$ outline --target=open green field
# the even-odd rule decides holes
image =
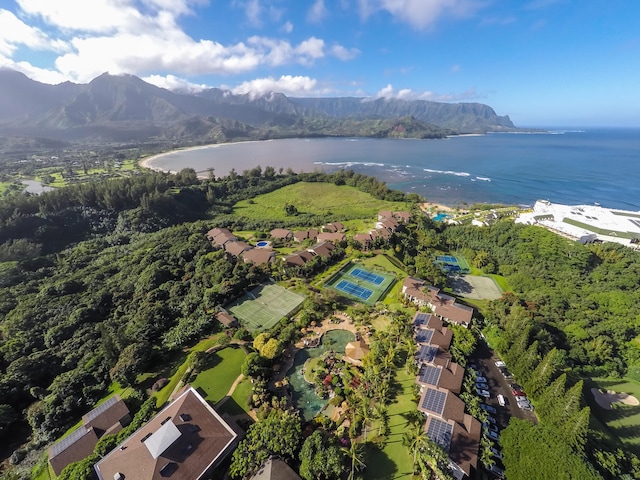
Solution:
[[[252,383],[250,378],[244,378],[236,387],[229,400],[225,402],[218,408],[218,412],[222,414],[226,413],[232,416],[248,413],[250,409],[248,403],[249,397],[252,391]]]
[[[409,427],[408,419],[416,410],[416,404],[413,400],[413,387],[415,383],[415,377],[406,372],[406,367],[397,368],[394,382],[398,387],[398,393],[396,399],[388,408],[389,426],[390,431],[385,446],[381,451],[371,445],[366,451],[365,463],[367,467],[363,473],[364,480],[411,480],[413,476],[412,468],[413,460],[407,448],[402,443],[404,434]]]
[[[288,290],[276,284],[269,283],[256,287],[225,308],[238,319],[241,324],[251,332],[260,332],[271,328],[284,317],[287,317],[297,310],[304,300],[304,297]]]
[[[234,207],[234,214],[252,219],[291,220],[292,216],[287,216],[284,208],[287,203],[294,205],[300,214],[327,215],[341,216],[346,219],[367,218],[375,218],[380,210],[390,210],[395,211],[408,209],[404,202],[392,202],[380,200],[351,186],[337,186],[333,184],[301,182],[293,185],[289,185],[270,193],[258,196],[250,200],[244,200],[237,203]]]
[[[629,448],[637,455],[640,455],[640,405],[636,406],[626,405],[619,403],[614,404],[612,410],[607,410],[599,406],[595,401],[593,396],[590,391],[590,381],[587,385],[589,390],[585,396],[589,403],[593,412],[600,421],[606,425],[611,433],[616,436]],[[640,384],[634,381],[627,379],[605,378],[593,378],[591,380],[596,387],[607,390],[612,390],[616,392],[623,392],[634,396],[640,401]]]
[[[241,367],[246,356],[245,351],[241,348],[236,346],[232,346],[208,354],[206,365],[191,384],[193,387],[204,393],[205,399],[213,403],[220,401],[227,393],[234,382],[241,372]]]
[[[367,305],[373,305],[378,301],[382,299],[395,282],[396,275],[376,266],[373,264],[367,267],[361,263],[350,262],[327,281],[324,286],[336,290],[339,294],[363,303]],[[353,294],[348,290],[344,290],[340,285],[344,281],[348,282],[351,287],[369,290],[370,296],[366,298],[359,296],[357,292]],[[382,280],[380,284],[373,283],[366,278],[353,275],[359,271],[364,275],[372,275]]]

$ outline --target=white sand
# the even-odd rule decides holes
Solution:
[[[597,388],[592,388],[591,391],[597,403],[603,408],[609,410],[613,409],[613,404],[617,403],[621,403],[625,405],[634,406],[640,405],[640,401],[636,397],[623,392],[618,393],[612,390],[609,390],[604,393]]]

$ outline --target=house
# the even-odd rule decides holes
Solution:
[[[242,257],[245,263],[252,263],[256,265],[260,265],[267,264],[275,262],[276,255],[274,251],[270,249],[258,248],[252,248],[252,249],[242,252]]]
[[[405,297],[416,305],[423,306],[429,306],[433,311],[435,315],[446,321],[468,327],[473,317],[473,308],[460,304],[455,298],[441,292],[438,288],[426,285],[423,280],[408,276],[404,281],[402,288],[402,292]]]
[[[216,466],[232,451],[238,438],[238,434],[191,386],[186,386],[174,401],[93,466],[99,480],[133,479],[140,480],[158,480],[170,477],[182,480],[196,480],[208,477]]]
[[[307,230],[297,231],[293,233],[294,240],[298,242],[301,242],[307,239],[315,240],[317,238],[318,234],[318,229],[309,229]]]
[[[427,344],[436,345],[448,351],[452,341],[453,333],[449,328],[445,327],[442,319],[434,315],[421,312],[417,312],[414,316],[412,323],[414,330],[414,337],[417,344]]]
[[[354,241],[359,243],[365,251],[370,249],[372,240],[372,237],[370,233],[363,233],[359,234],[356,234],[353,238]]]
[[[429,438],[440,445],[449,454],[451,472],[456,479],[471,478],[473,471],[477,468],[478,456],[478,450],[481,434],[481,425],[479,421],[469,415],[465,414],[462,421],[447,420],[433,416],[429,416],[425,425],[425,430]]]
[[[226,311],[220,311],[214,315],[214,318],[222,324],[226,328],[234,327],[238,325],[237,319],[236,319]]]
[[[282,460],[278,458],[270,457],[261,468],[248,480],[301,480],[301,477]]]
[[[340,232],[345,230],[345,225],[340,222],[332,222],[334,223],[329,223],[323,226],[322,228],[328,232],[334,233],[336,232]]]
[[[393,233],[385,228],[376,228],[372,233],[371,231],[372,238],[382,238],[386,240],[390,239]]]
[[[392,211],[388,210],[383,210],[378,213],[378,221],[380,222],[386,219],[394,217]]]
[[[293,238],[293,233],[291,230],[279,228],[274,228],[276,229],[271,230],[270,235],[272,238],[284,240],[289,240]]]
[[[387,230],[392,233],[398,230],[399,225],[398,221],[394,218],[390,217],[376,223],[376,229],[382,230],[383,229]]]
[[[319,242],[323,242],[327,241],[336,242],[345,241],[346,237],[344,233],[336,232],[330,233],[332,232],[327,232],[323,233],[320,233],[317,237],[317,241]]]
[[[57,476],[68,464],[81,460],[92,454],[99,439],[104,435],[118,432],[131,421],[129,410],[123,400],[116,394],[83,416],[82,425],[71,434],[54,444],[48,451],[49,461]]]
[[[287,266],[302,266],[314,257],[314,254],[310,252],[305,250],[285,256],[283,260]]]
[[[335,250],[335,245],[329,241],[325,241],[317,244],[313,247],[307,250],[307,251],[311,253],[315,256],[315,255],[327,258],[330,257],[331,251]]]
[[[253,248],[246,243],[241,241],[231,241],[233,242],[228,242],[224,244],[224,248],[227,253],[234,257],[237,257],[244,252]]]
[[[214,246],[218,247],[222,247],[228,242],[232,242],[238,240],[228,229],[224,228],[212,228],[207,234],[207,238],[214,243]]]
[[[444,363],[444,365],[436,363],[424,363],[420,364],[419,371],[415,381],[421,386],[425,388],[430,386],[445,389],[456,394],[460,393],[464,377],[464,368],[458,364],[450,361]]]
[[[363,365],[362,364],[362,359],[371,351],[365,341],[361,339],[359,341],[349,342],[345,347],[345,354],[344,359],[349,362],[359,366]]]
[[[412,216],[410,212],[404,211],[393,212],[393,217],[399,221],[400,223],[404,223],[405,224],[409,222],[411,220]]]

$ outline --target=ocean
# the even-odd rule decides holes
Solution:
[[[565,204],[599,204],[605,207],[640,211],[640,129],[605,129],[565,130],[557,129],[544,133],[492,133],[485,135],[452,137],[440,140],[411,140],[351,138],[291,139],[218,145],[202,148],[171,152],[153,159],[150,166],[164,170],[177,171],[188,166],[201,173],[212,167],[217,176],[227,175],[232,168],[238,173],[256,166],[292,169],[297,172],[317,170],[331,172],[343,167],[384,180],[390,188],[421,194],[429,201],[452,206],[467,203],[495,203],[532,205],[538,198]]]

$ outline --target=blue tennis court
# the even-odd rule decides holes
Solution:
[[[359,286],[350,282],[346,280],[341,280],[334,288],[338,290],[342,291],[350,295],[366,300],[373,294],[372,290]]]
[[[355,268],[348,274],[354,277],[367,281],[376,285],[380,285],[384,281],[384,277],[361,269],[359,268]]]
[[[450,263],[458,263],[458,261],[456,257],[452,256],[438,256],[437,255],[436,260],[445,262]]]

